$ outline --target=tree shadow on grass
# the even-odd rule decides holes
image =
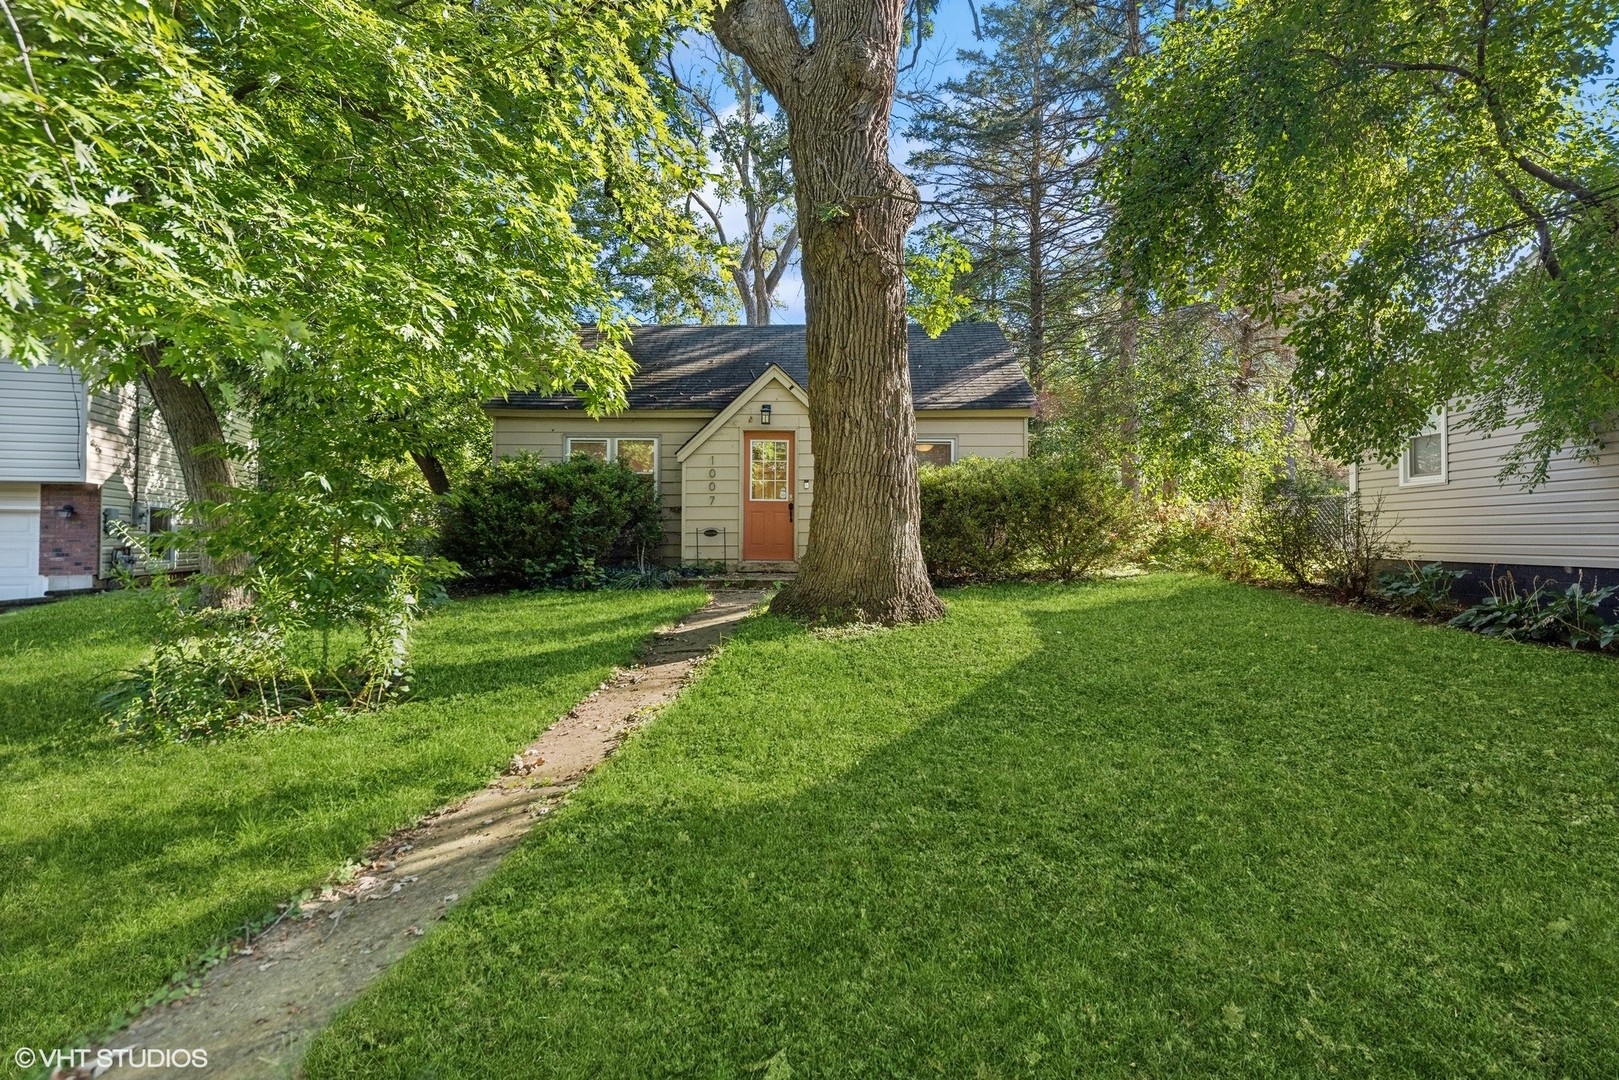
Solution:
[[[681,746],[746,723],[794,763],[793,688],[749,683],[758,700],[678,708],[517,855],[453,919],[322,1037],[307,1064],[311,1076],[752,1075],[781,1053],[798,1075],[1291,1075],[1333,1069],[1347,1075],[1612,1074],[1619,1069],[1619,1027],[1606,1003],[1615,998],[1619,829],[1612,817],[1582,826],[1576,850],[1558,813],[1573,792],[1595,797],[1615,784],[1611,713],[1596,696],[1619,688],[1601,664],[1491,646],[1485,667],[1462,663],[1480,643],[1220,585],[1191,619],[1176,591],[1085,598],[1082,611],[1048,589],[1021,615],[1037,646],[911,725],[897,725],[849,767],[815,775],[783,798],[734,803],[681,772]],[[1564,729],[1453,708],[1458,698],[1508,692],[1548,662],[1589,704],[1561,713]],[[788,680],[805,632],[775,619],[753,629],[741,647],[779,647],[778,678]],[[878,685],[850,724],[880,724],[893,696]],[[667,767],[667,789],[618,773]],[[1269,640],[1225,643],[1261,625]],[[1466,783],[1504,797],[1467,800]],[[1254,656],[1269,657],[1269,677],[1248,668]],[[1365,662],[1346,680],[1345,652]]]

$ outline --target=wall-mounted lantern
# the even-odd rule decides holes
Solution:
[[[70,504],[59,507],[55,512],[57,517],[64,520],[70,519],[75,516],[75,508]]]
[[[771,423],[772,409],[772,404],[761,404],[759,412],[761,426],[769,426]]]

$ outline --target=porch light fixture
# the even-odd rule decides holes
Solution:
[[[57,517],[65,520],[70,519],[75,516],[75,508],[70,504],[59,507],[55,512]]]
[[[759,412],[760,414],[760,422],[761,426],[768,426],[771,424],[772,408],[772,404],[761,404]]]

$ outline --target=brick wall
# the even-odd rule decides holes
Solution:
[[[99,562],[101,514],[99,487],[87,485],[45,484],[41,486],[41,513],[39,574],[48,576],[90,575],[98,578],[101,572]],[[57,511],[68,504],[74,508],[73,517],[65,519],[59,517]]]

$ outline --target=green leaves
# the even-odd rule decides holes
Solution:
[[[1460,398],[1477,406],[1474,423],[1486,428],[1524,419],[1532,430],[1517,464],[1535,475],[1561,446],[1590,447],[1619,397],[1613,388],[1619,350],[1605,329],[1619,313],[1611,284],[1619,270],[1611,196],[1615,157],[1609,106],[1587,94],[1592,76],[1603,71],[1619,8],[1609,0],[1526,1],[1502,5],[1410,4],[1395,0],[1241,0],[1166,27],[1160,54],[1136,63],[1127,79],[1106,180],[1119,211],[1112,233],[1120,274],[1154,304],[1209,299],[1270,314],[1290,327],[1289,342],[1298,353],[1297,385],[1317,418],[1316,438],[1345,459],[1391,455],[1437,404]]]
[[[560,387],[581,376],[588,399],[600,407],[620,400],[628,364],[613,345],[592,356],[575,340],[578,323],[617,320],[616,298],[600,272],[602,249],[627,237],[676,243],[693,230],[668,204],[668,187],[696,166],[693,149],[670,131],[653,59],[695,12],[688,4],[660,2],[602,9],[592,4],[374,4],[356,0],[195,4],[158,12],[109,0],[8,0],[18,28],[0,39],[0,350],[28,363],[59,356],[119,379],[135,376],[134,346],[161,341],[165,363],[190,378],[272,388],[316,371],[343,381],[355,401],[408,403],[446,382],[485,396],[518,382]],[[575,219],[582,200],[604,194],[611,208],[584,236]]]
[[[906,313],[920,324],[931,338],[936,338],[970,310],[973,300],[956,292],[957,277],[971,273],[972,265],[968,249],[941,225],[932,223],[907,249],[905,260],[908,293]]]
[[[241,324],[226,317],[245,268],[227,223],[232,187],[224,181],[264,139],[252,116],[233,105],[221,81],[186,42],[183,25],[162,10],[130,10],[111,2],[66,3],[55,0],[8,1],[6,31],[0,37],[0,351],[24,362],[42,361],[57,353],[85,357],[104,347],[128,347],[156,336],[180,339],[216,327]]]

